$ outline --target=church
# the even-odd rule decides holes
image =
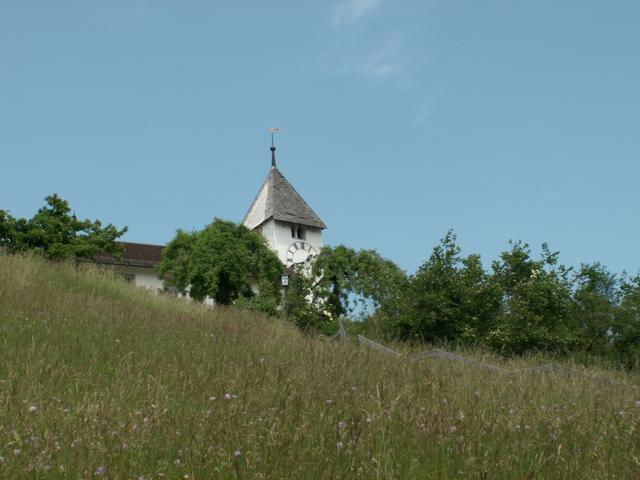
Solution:
[[[276,149],[272,143],[271,150],[271,167],[265,179],[242,221],[246,227],[261,234],[270,248],[276,253],[285,267],[309,264],[320,251],[324,244],[321,232],[327,228],[325,224],[284,176],[277,166],[275,153]],[[112,269],[130,283],[155,291],[163,291],[163,282],[156,273],[155,266],[160,262],[164,246],[129,242],[118,242],[123,248],[123,256],[119,260],[108,254],[97,255],[95,259],[97,264]]]

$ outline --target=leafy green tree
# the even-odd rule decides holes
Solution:
[[[613,326],[610,333],[612,345],[612,357],[627,368],[638,368],[640,365],[640,274],[632,278],[625,277],[622,282],[621,289],[621,293],[622,299],[619,308],[615,309]]]
[[[581,344],[578,349],[586,353],[604,356],[610,355],[613,344],[611,336],[615,321],[615,313],[620,301],[619,283],[614,275],[607,271],[605,267],[599,263],[583,264],[573,277],[573,290],[572,321],[571,328],[581,335]]]
[[[500,294],[491,283],[481,264],[479,256],[473,255],[463,258],[454,233],[450,230],[433,251],[430,257],[394,296],[381,307],[390,336],[404,340],[420,340],[434,342],[446,341],[451,342],[478,343],[492,326],[500,305]]]
[[[71,211],[68,202],[54,194],[45,198],[46,203],[30,220],[13,218],[8,212],[0,210],[0,245],[12,252],[35,251],[52,260],[60,260],[70,258],[91,258],[102,251],[118,256],[122,253],[122,248],[114,241],[127,231],[126,227],[120,230],[110,224],[103,226],[99,220],[80,220]]]
[[[328,304],[329,291],[319,286],[317,279],[308,274],[310,273],[301,268],[296,268],[290,278],[289,283],[288,298],[289,320],[305,332],[314,333],[322,333],[328,335],[333,334],[337,327],[337,319],[333,316],[330,308]]]
[[[290,318],[303,329],[332,333],[336,326],[337,318],[356,315],[363,316],[376,310],[380,304],[390,298],[395,290],[405,281],[405,274],[392,262],[382,257],[373,250],[355,250],[342,245],[335,247],[324,247],[314,262],[310,274],[300,270],[290,285]]]
[[[163,257],[158,267],[158,272],[165,281],[165,286],[174,286],[182,293],[201,301],[210,296],[218,304],[228,305],[235,303],[255,308],[274,314],[281,298],[279,282],[282,266],[276,254],[270,250],[261,236],[241,225],[219,219],[216,219],[202,230],[189,233],[179,230],[163,252]],[[252,290],[252,281],[257,287],[257,293]]]
[[[542,247],[542,258],[538,260],[531,259],[529,244],[520,242],[512,243],[512,250],[501,253],[500,260],[493,262],[493,273],[491,281],[499,287],[502,297],[502,307],[495,326],[486,336],[486,342],[494,350],[507,354],[519,354],[534,350],[564,353],[575,349],[580,342],[579,334],[571,329],[568,321],[571,311],[571,288],[568,276],[571,270],[557,264],[558,252],[551,252],[545,243]]]

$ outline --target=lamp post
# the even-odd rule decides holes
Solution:
[[[288,273],[285,273],[281,274],[281,283],[283,288],[284,304],[284,314],[285,322],[288,321],[288,293],[289,279],[289,275]]]

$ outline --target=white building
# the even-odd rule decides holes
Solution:
[[[320,251],[323,246],[322,231],[327,227],[324,223],[277,168],[275,156],[275,147],[271,146],[271,168],[242,222],[247,228],[259,232],[265,239],[267,243],[278,255],[284,266],[302,265],[309,264]],[[123,247],[123,256],[120,261],[107,254],[98,255],[95,259],[96,263],[111,268],[130,282],[136,285],[156,291],[163,289],[163,283],[155,271],[155,267],[160,261],[164,246],[126,242],[119,242]]]
[[[272,157],[271,168],[242,222],[247,227],[260,233],[286,266],[308,262],[319,253],[323,245],[322,230],[327,227],[324,223],[283,175],[277,167],[275,156],[275,146],[271,147]]]

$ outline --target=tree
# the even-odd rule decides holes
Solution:
[[[418,340],[436,342],[478,343],[494,323],[500,304],[499,293],[491,283],[481,264],[479,256],[473,255],[463,258],[454,233],[450,230],[434,249],[430,257],[392,298],[383,305],[382,310],[388,335],[403,340]]]
[[[54,194],[45,198],[46,203],[30,220],[13,218],[8,212],[0,210],[0,245],[12,252],[35,251],[52,260],[60,260],[70,258],[93,258],[97,253],[106,252],[117,256],[122,253],[122,248],[114,241],[127,231],[126,227],[120,230],[111,224],[105,226],[98,220],[91,221],[78,219],[75,214],[70,214],[71,210],[68,202]]]
[[[622,300],[615,312],[614,322],[610,332],[612,345],[612,354],[617,361],[628,368],[637,368],[640,364],[640,274],[632,278],[623,277],[621,288],[621,292]]]
[[[521,354],[528,351],[545,351],[557,353],[564,353],[576,349],[580,341],[578,333],[570,328],[571,298],[571,289],[568,277],[570,270],[561,265],[557,265],[558,252],[551,252],[545,243],[542,247],[542,259],[532,260],[529,245],[519,241],[512,244],[511,250],[502,253],[499,261],[494,261],[492,266],[493,272],[491,280],[501,289],[502,307],[495,326],[486,336],[486,342],[493,350],[508,354]]]
[[[290,286],[290,314],[292,321],[305,330],[314,330],[329,333],[334,329],[338,318],[356,315],[365,316],[378,308],[405,280],[405,274],[392,262],[382,257],[373,250],[356,250],[340,245],[336,247],[324,247],[314,262],[310,274],[303,271],[297,272]]]
[[[611,274],[604,266],[597,262],[592,264],[582,264],[574,276],[573,281],[572,329],[581,335],[581,350],[587,353],[605,356],[610,354],[612,348],[611,335],[615,321],[615,313],[620,301],[619,283],[615,275]]]
[[[202,230],[188,233],[178,229],[175,237],[165,248],[158,270],[166,285],[176,287],[180,292],[200,301],[208,297],[213,299],[216,303],[226,305],[237,303],[274,314],[280,301],[280,289],[279,282],[282,266],[276,254],[270,250],[261,236],[241,225],[219,219],[215,219]],[[252,290],[252,281],[258,289],[257,293]]]

